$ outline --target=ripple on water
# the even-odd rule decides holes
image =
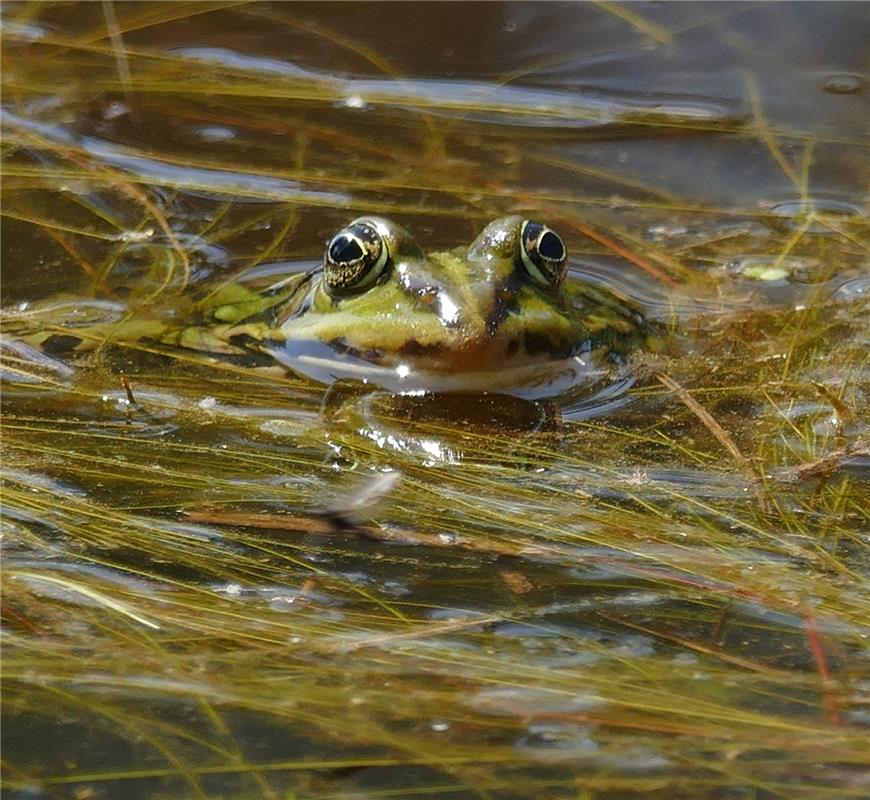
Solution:
[[[6,467],[0,471],[0,479],[4,483],[13,482],[23,491],[38,492],[46,491],[54,494],[77,498],[86,497],[86,492],[78,487],[62,482],[43,474]]]
[[[179,47],[174,53],[192,61],[214,65],[218,69],[241,76],[278,75],[286,82],[287,90],[309,93],[315,86],[320,96],[331,99],[337,107],[361,110],[374,106],[426,107],[427,113],[456,117],[485,124],[548,128],[594,129],[601,126],[640,123],[649,131],[651,123],[666,126],[703,122],[709,125],[731,125],[741,121],[742,115],[735,101],[687,95],[594,91],[579,92],[572,86],[570,91],[485,81],[424,79],[407,77],[400,81],[365,77],[342,77],[334,73],[307,68],[291,61],[241,54],[228,47]]]
[[[576,723],[545,722],[528,725],[523,736],[518,738],[514,745],[516,749],[537,760],[554,761],[571,760],[582,757],[600,756],[601,747],[592,735],[597,727]]]
[[[845,73],[835,73],[822,76],[822,90],[831,94],[847,95],[860,93],[865,88],[865,81],[863,77],[857,74]]]
[[[568,761],[582,759],[625,773],[645,774],[662,772],[671,766],[669,760],[651,747],[640,745],[605,750],[593,736],[596,728],[585,724],[568,722],[547,722],[529,724],[524,735],[515,742],[516,749],[540,761]]]
[[[50,29],[44,26],[32,23],[20,23],[4,19],[2,25],[4,43],[8,46],[12,44],[26,44],[38,41],[51,33]]]
[[[134,438],[157,438],[165,436],[177,430],[177,426],[167,420],[175,416],[180,408],[180,400],[171,394],[136,389],[134,402],[130,401],[124,390],[109,390],[99,396],[104,408],[118,414],[115,422],[123,427],[125,437]],[[96,424],[84,426],[84,430],[99,433],[104,433],[107,420],[102,419]]]
[[[2,337],[0,341],[0,379],[4,385],[4,392],[9,392],[10,387],[16,387],[16,394],[31,394],[28,390],[38,386],[41,391],[52,388],[62,389],[66,387],[75,373],[73,368],[23,341]],[[18,387],[25,387],[24,392]]]
[[[832,295],[832,300],[850,302],[859,299],[870,298],[870,276],[861,276],[846,281],[841,284]]]
[[[536,717],[547,714],[581,713],[602,707],[608,704],[604,697],[591,693],[584,694],[573,692],[550,691],[534,688],[505,686],[501,687],[485,689],[471,696],[466,700],[466,704],[476,711],[487,715],[501,717]]]
[[[24,325],[32,320],[37,327],[45,320],[58,327],[79,327],[119,321],[127,310],[127,305],[115,301],[83,298],[72,300],[50,300],[23,304],[15,309],[4,309],[4,319],[11,325]]]
[[[770,211],[773,217],[772,222],[776,227],[784,227],[791,230],[800,230],[806,233],[822,235],[836,235],[840,224],[851,221],[851,218],[864,216],[864,210],[857,202],[833,197],[818,196],[805,199],[797,198],[771,202]]]
[[[338,620],[343,619],[343,614],[335,609],[327,612],[327,608],[334,608],[345,604],[341,600],[305,587],[301,584],[297,587],[279,584],[250,585],[246,586],[232,582],[210,587],[215,593],[244,602],[260,603],[277,612],[294,612],[303,610],[313,604],[317,606],[322,615]]]
[[[6,108],[2,110],[2,121],[14,129],[37,133],[51,141],[65,145],[77,145],[94,158],[137,176],[154,191],[158,187],[178,189],[188,195],[219,199],[230,195],[234,202],[319,202],[339,207],[348,206],[352,200],[348,194],[333,191],[312,189],[296,181],[249,172],[190,166],[182,161],[172,162],[152,158],[146,151],[123,147],[94,136],[79,136],[65,126],[45,123],[13,114]]]
[[[98,566],[38,558],[9,561],[4,565],[6,579],[23,583],[35,594],[41,598],[50,599],[70,606],[114,611],[152,629],[159,629],[160,625],[141,614],[132,606],[117,599],[119,593],[133,592],[140,596],[150,593],[150,584],[134,576]],[[79,626],[79,620],[70,617],[69,622],[70,630]]]

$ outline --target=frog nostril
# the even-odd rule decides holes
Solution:
[[[516,293],[513,288],[507,285],[503,285],[497,289],[496,293],[497,302],[504,303],[511,303],[515,299]]]

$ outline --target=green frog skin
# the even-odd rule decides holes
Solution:
[[[655,341],[653,329],[629,299],[610,289],[567,278],[567,250],[561,237],[544,223],[512,215],[492,221],[468,247],[426,254],[403,228],[385,218],[366,216],[355,220],[330,238],[321,264],[306,273],[297,273],[260,291],[239,283],[231,284],[195,304],[170,322],[130,318],[99,337],[113,341],[143,339],[219,354],[263,353],[295,372],[325,384],[352,379],[394,392],[495,392],[528,398],[553,397],[565,390],[602,377],[638,347]]]

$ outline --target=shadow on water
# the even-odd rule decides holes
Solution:
[[[866,9],[860,4],[820,3],[218,3],[5,3],[3,10],[3,791],[10,798],[693,798],[858,798],[866,795],[867,595],[867,142]],[[313,268],[330,236],[364,213],[395,217],[428,253],[468,245],[491,219],[515,213],[547,221],[568,242],[570,298],[611,292],[644,310],[658,339],[556,396],[392,394],[348,381],[324,386],[245,353],[168,346],[154,331],[187,320],[222,292],[254,290]]]

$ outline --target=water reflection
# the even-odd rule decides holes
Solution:
[[[830,3],[722,4],[113,4],[119,30],[108,31],[104,4],[4,4],[4,305],[4,516],[4,791],[11,797],[496,797],[709,797],[810,798],[860,795],[866,758],[861,672],[866,641],[866,543],[861,539],[866,485],[866,321],[864,8]],[[631,373],[549,402],[517,398],[401,396],[335,387],[327,395],[311,382],[227,362],[121,348],[78,357],[24,344],[21,331],[116,321],[136,305],[184,314],[184,298],[244,274],[250,283],[309,268],[313,249],[348,219],[348,211],[393,214],[418,233],[427,252],[471,239],[483,222],[505,212],[540,212],[569,231],[575,277],[616,287],[672,328],[677,347],[633,364]],[[649,376],[665,370],[718,425],[715,429]],[[127,372],[140,408],[130,417],[118,370]]]

